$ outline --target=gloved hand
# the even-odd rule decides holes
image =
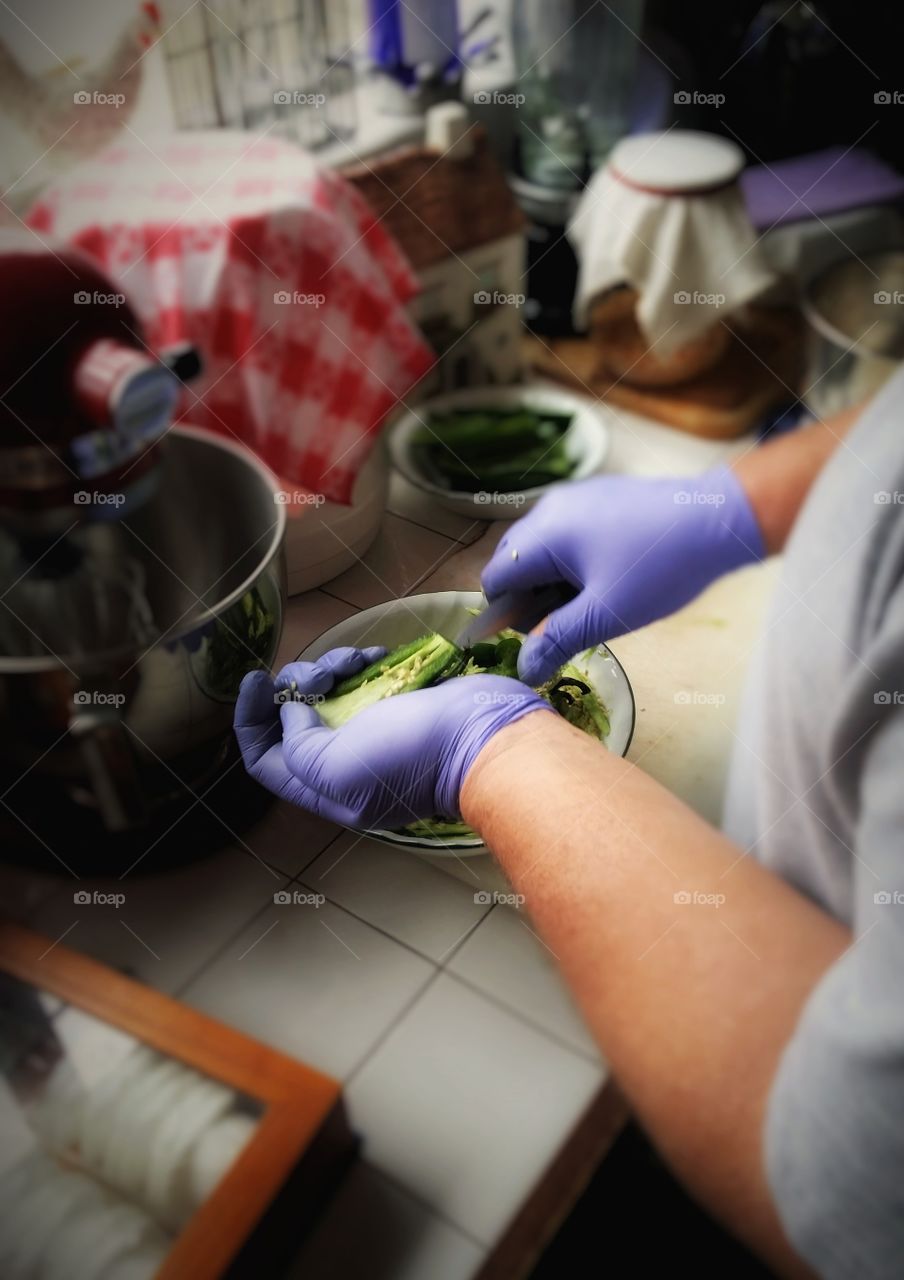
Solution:
[[[723,573],[764,556],[763,538],[746,495],[730,467],[721,467],[698,476],[665,479],[605,476],[555,488],[505,534],[482,575],[482,586],[490,601],[503,591],[524,589],[564,581],[579,591],[577,597],[549,615],[542,634],[531,635],[521,648],[517,667],[520,678],[535,687],[550,677],[561,664],[589,647],[645,625],[680,608]]]
[[[278,695],[294,683],[297,698],[326,693],[335,681],[347,677],[382,655],[386,650],[344,648],[331,651],[315,663],[297,662],[286,665],[274,680],[264,671],[249,672],[242,682],[235,714],[235,730],[246,769],[255,779],[277,795],[337,823],[356,828],[397,827],[433,815],[458,817],[460,787],[479,752],[500,729],[537,710],[551,711],[550,705],[517,680],[494,676],[470,676],[389,698],[367,708],[336,730],[324,726],[313,706],[302,701],[278,702]]]

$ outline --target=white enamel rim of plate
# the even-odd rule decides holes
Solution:
[[[409,482],[432,496],[445,508],[457,514],[476,519],[509,519],[522,514],[556,484],[566,484],[601,472],[608,454],[610,435],[603,408],[588,397],[536,382],[503,387],[470,388],[429,399],[409,410],[390,429],[387,435],[387,445],[392,464]],[[472,493],[445,489],[426,478],[415,461],[411,447],[411,438],[432,412],[475,407],[516,407],[521,406],[572,414],[573,419],[564,438],[566,450],[576,463],[575,470],[567,480],[505,494],[500,500],[478,502]]]
[[[457,636],[471,615],[468,611],[482,607],[485,602],[481,592],[446,591],[399,598],[364,610],[333,626],[312,642],[299,655],[299,661],[313,661],[331,649],[342,646],[361,647],[378,644],[391,648],[433,631],[452,637]],[[606,743],[609,749],[623,756],[627,753],[633,736],[635,721],[635,699],[627,674],[613,653],[604,645],[575,658],[574,663],[601,698],[609,712],[610,730]],[[372,830],[365,834],[397,847],[415,848],[440,856],[466,857],[488,852],[478,835],[448,839],[416,837],[383,830]]]

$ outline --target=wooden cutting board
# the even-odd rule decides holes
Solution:
[[[750,430],[768,410],[796,397],[802,384],[804,361],[804,321],[797,308],[749,308],[744,320],[735,319],[730,323],[731,343],[720,362],[701,376],[681,385],[653,389],[630,386],[624,379],[615,380],[601,367],[598,346],[587,338],[545,340],[530,334],[526,340],[527,359],[533,372],[602,398],[616,406],[644,415],[689,433],[711,439],[732,439]]]

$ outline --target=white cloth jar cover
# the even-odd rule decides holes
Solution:
[[[710,325],[739,309],[774,282],[775,277],[763,258],[736,181],[745,159],[737,145],[711,134],[674,130],[626,137],[614,150],[607,165],[596,173],[581,198],[567,230],[579,260],[579,277],[574,309],[576,326],[584,328],[592,299],[618,284],[629,284],[638,291],[637,321],[649,344],[663,357],[702,335]]]

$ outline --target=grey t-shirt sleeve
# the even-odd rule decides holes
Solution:
[[[781,1061],[768,1103],[765,1136],[767,1176],[787,1235],[799,1253],[826,1280],[890,1280],[904,1276],[904,594],[898,586],[864,659],[873,673],[860,679],[862,724],[870,726],[855,770],[845,759],[834,763],[839,786],[855,805],[853,945],[829,970],[811,995]]]

